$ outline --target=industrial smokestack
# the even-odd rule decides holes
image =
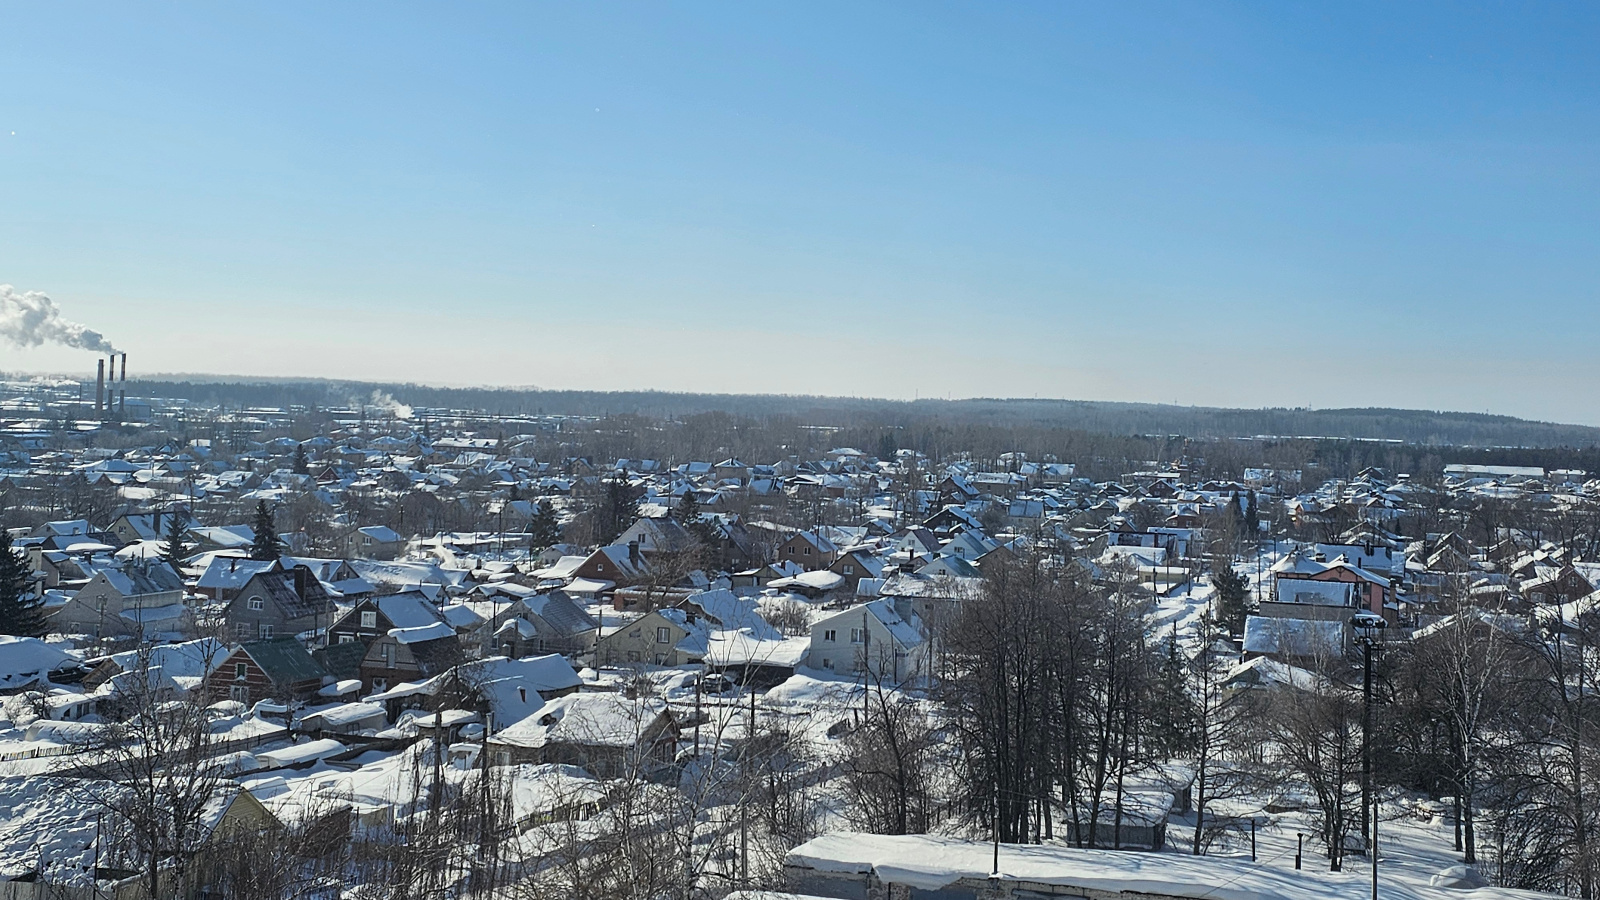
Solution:
[[[104,409],[105,371],[106,361],[103,359],[97,359],[97,377],[96,410],[97,417],[102,414]]]
[[[126,383],[127,377],[127,353],[123,352],[121,355],[121,381]]]

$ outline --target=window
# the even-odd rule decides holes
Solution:
[[[376,628],[376,611],[362,611],[360,619],[361,627],[367,629]]]
[[[510,766],[511,762],[511,754],[507,751],[496,751],[494,758],[495,762],[494,764],[500,766]]]
[[[248,609],[255,611],[263,610],[264,602],[261,597],[257,596],[249,598],[248,603]]]
[[[803,547],[803,555],[811,555],[813,549],[809,546]]]
[[[372,681],[372,688],[374,693],[382,692],[387,690],[387,681],[383,678],[374,678]]]
[[[863,643],[862,631],[861,629],[851,629],[850,640],[851,643]]]
[[[340,644],[344,644],[353,643],[355,640],[354,636],[350,634],[340,634],[338,642]]]
[[[245,704],[249,704],[249,687],[246,685],[236,684],[229,687],[229,695],[230,699]]]
[[[263,623],[258,626],[260,639],[269,639],[273,637],[273,626],[267,623]]]
[[[242,641],[248,639],[252,630],[251,624],[247,622],[236,623],[236,630],[238,638]]]
[[[843,574],[848,575],[854,575],[854,569],[853,565],[847,564],[843,566]]]
[[[657,653],[655,656],[655,663],[658,665],[666,665],[666,654],[662,653]]]
[[[663,626],[659,626],[656,630],[656,643],[668,643],[670,640],[670,628]]]
[[[385,668],[395,668],[395,663],[394,644],[385,644],[381,645],[380,654]]]
[[[235,680],[239,681],[243,681],[247,679],[247,664],[243,662],[235,664]]]
[[[832,642],[836,641],[836,630],[826,630],[824,633],[824,640],[827,642]]]
[[[833,670],[833,661],[829,658],[823,658],[821,662],[823,669],[829,670]]]

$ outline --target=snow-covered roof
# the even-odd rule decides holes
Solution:
[[[63,650],[36,638],[26,637],[0,636],[0,689],[16,689],[35,682],[43,682],[50,672],[68,668],[77,662],[77,658]]]
[[[493,739],[497,742],[527,747],[541,747],[554,742],[599,746],[628,747],[636,744],[652,722],[666,711],[666,703],[654,698],[630,699],[618,693],[576,693],[551,700],[531,716],[503,730]]]
[[[1103,896],[1132,898],[1151,895],[1212,900],[1338,900],[1363,895],[1368,874],[1358,866],[1344,872],[1302,871],[1241,860],[1163,853],[1135,853],[1054,846],[999,844],[998,874],[994,876],[995,845],[928,835],[877,835],[841,832],[818,837],[791,850],[786,859],[786,867],[864,878],[869,871],[886,884],[933,892],[961,881],[988,886],[996,880],[1049,885]],[[1389,873],[1385,895],[1406,900],[1450,900],[1463,896],[1459,890],[1431,886],[1412,875]],[[1527,891],[1495,889],[1495,897],[1549,899],[1550,895]]]

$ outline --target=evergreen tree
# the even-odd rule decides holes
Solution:
[[[191,548],[186,540],[185,533],[186,527],[182,517],[175,513],[169,514],[164,543],[161,552],[161,558],[166,560],[177,572],[182,561],[188,554]]]
[[[1247,531],[1250,540],[1254,542],[1259,540],[1260,520],[1256,493],[1253,489],[1248,495],[1247,504],[1245,515]]]
[[[673,518],[686,529],[693,529],[700,519],[700,513],[698,500],[693,490],[685,490],[673,513]]]
[[[1185,754],[1192,748],[1197,718],[1188,669],[1178,645],[1176,625],[1166,643],[1166,652],[1159,667],[1158,681],[1153,692],[1151,717],[1152,735],[1164,756],[1171,757]]]
[[[598,533],[599,543],[607,544],[614,540],[638,519],[638,498],[625,480],[620,477],[606,481],[606,494],[600,511]]]
[[[528,528],[530,539],[530,546],[534,549],[542,549],[560,542],[561,530],[558,518],[549,500],[541,500],[538,504],[535,514],[530,521]]]
[[[0,634],[34,637],[44,635],[45,626],[42,598],[27,597],[28,583],[31,572],[26,555],[20,551],[13,551],[10,533],[0,528]]]
[[[293,458],[293,473],[300,475],[309,475],[309,459],[304,444],[297,444]]]
[[[254,539],[251,546],[250,558],[256,560],[277,560],[281,555],[282,543],[277,534],[272,513],[263,499],[262,499],[257,505],[254,523]]]
[[[1247,577],[1235,571],[1229,563],[1218,560],[1214,562],[1211,576],[1217,599],[1218,622],[1232,634],[1236,636],[1242,635],[1247,617],[1252,611],[1249,601],[1249,583]]]

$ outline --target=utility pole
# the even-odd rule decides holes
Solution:
[[[1363,839],[1367,841],[1371,865],[1371,882],[1372,900],[1378,899],[1378,799],[1372,767],[1371,752],[1373,721],[1373,656],[1376,640],[1376,632],[1386,627],[1387,623],[1379,614],[1363,613],[1351,618],[1351,625],[1357,629],[1364,651],[1363,680],[1362,804]]]

